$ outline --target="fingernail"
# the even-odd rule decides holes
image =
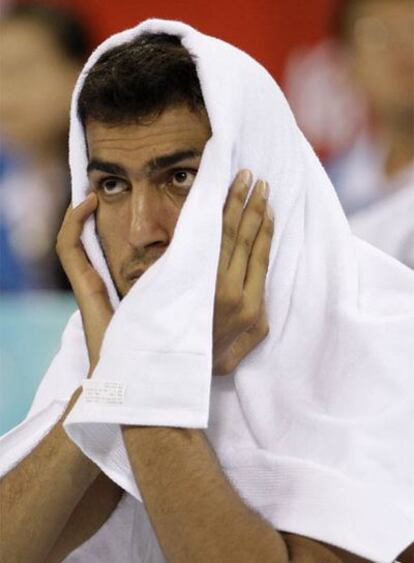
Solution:
[[[269,187],[267,183],[261,180],[259,183],[258,190],[259,188],[259,192],[264,199],[267,199],[269,194]]]
[[[274,219],[274,214],[273,210],[270,205],[269,202],[266,207],[266,211],[269,218],[269,219],[273,221]]]
[[[240,180],[245,186],[250,187],[252,180],[252,174],[250,171],[250,170],[245,169],[240,172],[240,177],[239,175]]]
[[[73,209],[76,209],[81,206],[85,204],[85,202],[89,200],[91,194],[88,194],[84,199],[75,205],[74,205],[72,201],[72,205]]]

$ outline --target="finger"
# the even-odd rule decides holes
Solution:
[[[64,225],[67,220],[69,216],[72,211],[73,207],[71,203],[66,210],[62,223],[62,227]]]
[[[256,324],[240,336],[232,345],[232,356],[237,366],[241,361],[243,359],[265,339],[269,333],[269,328],[266,316],[264,313]]]
[[[249,353],[254,349],[266,338],[269,333],[269,328],[265,311],[263,306],[263,311],[258,322],[252,327],[240,335],[231,345],[223,358],[221,358],[214,364],[213,371],[214,375],[226,375],[232,372]]]
[[[268,191],[268,187],[267,183],[263,181],[258,181],[256,185],[247,205],[243,212],[234,252],[229,265],[229,271],[234,281],[243,287],[247,271],[250,255],[257,236],[262,225],[265,214]]]
[[[259,306],[262,301],[264,296],[266,276],[268,270],[270,253],[274,229],[274,217],[268,204],[265,216],[258,234],[254,243],[247,268],[246,278],[245,282],[244,291],[245,300],[249,302],[254,309]]]
[[[220,259],[219,270],[225,271],[227,268],[234,250],[243,210],[247,196],[252,180],[252,173],[248,170],[242,170],[237,175],[230,189],[223,211],[223,221],[222,238]]]
[[[98,200],[96,194],[92,191],[84,201],[74,208],[70,205],[65,215],[61,230],[62,235],[69,240],[79,240],[85,223],[88,217],[96,211]]]
[[[92,193],[79,205],[75,209],[69,208],[67,212],[59,234],[56,249],[62,263],[63,267],[70,280],[73,273],[82,273],[86,271],[91,267],[84,250],[80,239],[86,219],[94,212],[97,206],[97,195]]]

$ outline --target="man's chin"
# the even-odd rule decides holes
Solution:
[[[115,288],[116,289],[119,300],[122,300],[127,294],[131,288],[133,284],[129,285],[131,286],[127,286],[124,284],[118,284],[114,282]]]
[[[115,285],[116,289],[119,299],[122,300],[128,293],[135,284],[138,278],[134,278],[136,279],[126,280],[121,281],[123,282],[117,283]]]

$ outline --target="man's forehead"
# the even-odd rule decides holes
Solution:
[[[195,164],[194,159],[200,159],[206,143],[211,134],[209,123],[207,115],[189,111],[186,107],[167,111],[155,119],[141,123],[111,125],[96,121],[88,121],[86,129],[88,148],[88,173],[99,172],[116,175],[137,176],[145,176],[175,166],[181,165],[192,160],[191,165]]]
[[[165,148],[170,144],[172,149],[176,144],[192,144],[198,148],[206,142],[211,133],[208,119],[205,113],[190,111],[186,106],[165,110],[160,116],[135,123],[113,125],[94,120],[89,120],[86,125],[86,135],[89,153],[113,151],[134,152],[153,150],[158,147],[163,147],[162,152],[165,152]]]

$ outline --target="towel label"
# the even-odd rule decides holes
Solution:
[[[98,404],[104,404],[119,405],[124,403],[125,386],[119,382],[105,381],[88,381],[83,384],[85,398],[86,402]]]

